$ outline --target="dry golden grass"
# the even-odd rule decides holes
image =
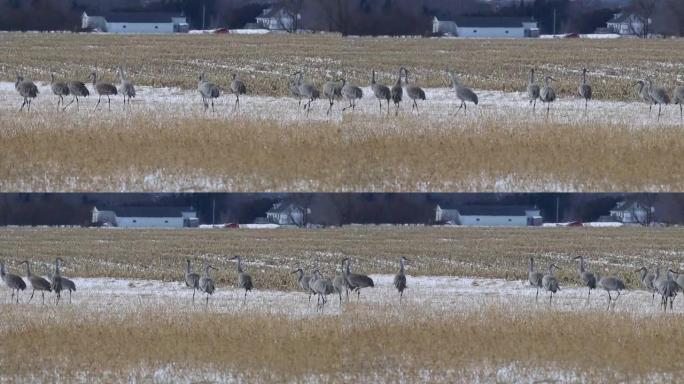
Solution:
[[[552,191],[563,190],[600,191],[684,191],[684,164],[678,156],[684,151],[684,138],[678,125],[662,125],[655,129],[636,128],[624,123],[543,121],[513,118],[506,122],[500,117],[467,118],[453,123],[411,116],[389,119],[365,116],[345,116],[342,122],[282,122],[244,117],[219,119],[198,115],[168,115],[143,112],[124,116],[110,114],[106,117],[75,114],[66,115],[53,113],[13,116],[0,122],[0,191],[6,191],[283,191],[402,191]]]
[[[102,73],[105,80],[115,80],[114,67],[121,64],[127,67],[133,80],[139,84],[195,88],[198,73],[203,70],[215,81],[227,87],[230,72],[236,71],[246,80],[251,92],[268,95],[283,95],[287,93],[287,75],[304,68],[308,77],[320,84],[325,77],[343,72],[351,82],[368,84],[372,68],[379,71],[381,82],[394,81],[399,65],[407,66],[422,85],[433,87],[446,85],[444,70],[447,65],[462,74],[464,83],[476,88],[508,91],[523,90],[529,67],[537,67],[540,74],[550,74],[559,80],[558,89],[561,95],[575,95],[582,67],[587,67],[596,86],[594,96],[599,99],[632,99],[634,94],[629,82],[648,75],[669,87],[673,86],[684,59],[684,40],[640,40],[630,39],[608,40],[467,40],[411,38],[346,38],[330,35],[206,36],[184,35],[162,36],[115,36],[84,34],[39,34],[1,33],[0,50],[5,53],[0,71],[0,79],[14,81],[14,70],[21,70],[28,78],[49,80],[49,72],[54,71],[61,76],[85,79],[94,68]]]
[[[384,306],[371,308],[350,304],[341,315],[299,319],[248,312],[235,315],[180,313],[165,309],[144,309],[115,314],[110,311],[84,316],[71,307],[51,308],[24,306],[20,312],[13,305],[2,305],[0,313],[2,347],[0,353],[4,378],[21,381],[31,378],[107,382],[133,379],[147,381],[158,378],[154,372],[161,368],[167,380],[179,380],[183,375],[191,380],[225,381],[238,378],[252,382],[350,382],[423,382],[522,381],[549,380],[605,382],[626,381],[672,381],[684,368],[681,357],[684,334],[681,315],[654,318],[627,314],[590,311],[569,312],[541,309],[525,312],[495,304],[456,313],[425,314],[417,307],[405,306],[400,309]],[[497,369],[511,366],[503,376],[497,375]]]
[[[642,265],[651,266],[655,264],[679,266],[684,255],[684,229],[607,228],[579,229],[530,228],[505,229],[424,227],[381,227],[363,226],[332,229],[222,230],[137,230],[17,228],[0,229],[0,258],[6,262],[10,271],[23,274],[25,269],[17,266],[18,262],[27,259],[34,262],[33,268],[41,273],[41,263],[51,264],[58,255],[65,260],[64,275],[75,277],[101,277],[153,279],[168,281],[182,281],[186,258],[193,260],[195,270],[208,263],[221,269],[213,275],[219,286],[235,285],[235,263],[227,259],[233,255],[243,255],[246,270],[252,274],[257,289],[297,290],[295,279],[289,272],[300,266],[308,270],[318,267],[325,275],[332,276],[343,257],[352,257],[354,269],[366,273],[395,273],[398,269],[398,258],[403,255],[411,260],[409,270],[410,275],[471,276],[526,280],[528,257],[535,256],[538,269],[544,269],[551,261],[564,268],[557,273],[562,284],[577,284],[576,265],[571,258],[582,254],[587,260],[589,269],[602,275],[617,274],[631,288],[639,287],[638,276],[632,271]]]

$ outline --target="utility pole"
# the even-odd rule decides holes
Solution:
[[[205,24],[206,10],[206,4],[203,4],[202,9],[202,29],[205,30],[206,28]]]
[[[215,223],[215,197],[213,197],[212,202],[212,225],[216,224]]]
[[[557,15],[556,8],[554,8],[553,13],[553,35],[556,35],[556,17]]]
[[[560,196],[557,196],[556,201],[556,223],[560,222],[559,221],[559,200]]]

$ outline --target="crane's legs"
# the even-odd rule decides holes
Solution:
[[[387,111],[387,115],[389,115],[390,111],[390,101],[388,98],[387,102],[387,106],[386,111]]]
[[[587,301],[589,301],[590,300],[591,288],[589,288],[589,293],[588,294]]]
[[[234,110],[239,110],[239,94],[240,93],[236,94],[236,102],[234,108]]]
[[[550,295],[549,305],[552,305],[553,292],[551,292]]]
[[[107,96],[108,100],[108,111],[111,111],[111,100],[109,96],[109,95]]]
[[[42,303],[44,306],[44,291],[41,291],[42,297]]]
[[[547,103],[547,108],[546,119],[548,119],[550,107],[550,103]]]
[[[537,287],[535,302],[539,302],[538,301],[539,287]]]
[[[214,104],[213,97],[211,100],[211,105],[212,113],[215,113]]]
[[[465,103],[466,102],[462,101],[460,106],[459,107],[459,108],[456,112],[457,115],[459,111],[464,107]]]
[[[403,296],[403,291],[400,291],[400,304],[401,304]]]
[[[659,108],[658,112],[658,116],[657,120],[659,121],[661,116],[661,104],[658,104]]]
[[[612,301],[612,297],[611,296],[610,291],[608,291],[609,298],[608,302],[608,306],[607,310],[611,309],[610,308],[610,306]]]
[[[27,303],[31,303],[30,302],[34,296],[35,290],[34,288],[32,291],[32,293]]]
[[[65,106],[63,106],[63,111],[65,111],[72,103],[73,105],[74,100],[78,100],[77,97],[74,96],[70,102],[70,103]],[[78,103],[77,101],[77,106],[78,104]]]
[[[97,110],[100,104],[101,100],[101,96],[99,96],[98,99],[98,101],[94,109],[95,110]]]
[[[246,304],[246,300],[247,292],[249,291],[245,290],[243,302],[243,305]]]
[[[28,104],[27,99],[28,98],[24,98],[24,100],[19,110],[20,113],[23,110],[24,106]]]
[[[192,302],[194,305],[194,302],[196,290],[194,287],[193,290]]]
[[[329,101],[329,108],[326,113],[326,115],[329,115],[331,112],[333,106],[333,102],[334,103],[332,98],[330,98]]]
[[[398,116],[399,108],[399,103],[396,103],[395,105],[396,109],[395,112],[395,116]]]
[[[584,112],[585,116],[586,116],[588,104],[588,99],[585,99],[585,108]]]
[[[69,304],[71,304],[71,290],[69,290]]]

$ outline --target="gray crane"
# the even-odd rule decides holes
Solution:
[[[297,278],[299,286],[304,290],[304,292],[308,294],[309,302],[310,304],[311,300],[311,295],[315,293],[313,291],[309,285],[309,283],[312,277],[308,275],[305,275],[305,274],[302,268],[299,268],[291,272],[293,274],[297,273]]]
[[[535,301],[539,300],[538,299],[539,289],[542,288],[542,280],[544,276],[543,272],[535,271],[534,266],[534,262],[533,257],[529,257],[528,280],[531,285],[536,288],[536,296]]]
[[[36,290],[40,291],[42,295],[42,301],[44,305],[44,295],[45,291],[50,292],[52,291],[50,282],[42,277],[31,274],[30,264],[26,259],[19,264],[26,264],[27,273],[27,277],[32,287],[32,293],[29,299],[29,304],[33,297]]]
[[[69,96],[69,88],[65,82],[56,82],[55,79],[54,73],[51,73],[51,80],[50,84],[53,94],[58,97],[57,109],[60,110],[60,105],[64,106],[64,96]]]
[[[322,276],[317,268],[314,272],[315,279],[312,279],[310,283],[311,288],[318,296],[318,300],[317,309],[322,311],[324,307],[327,302],[327,295],[334,293],[334,288],[332,283],[329,279]]]
[[[232,93],[236,95],[236,101],[234,109],[239,109],[239,99],[240,95],[243,95],[247,93],[247,89],[245,84],[242,80],[238,79],[236,74],[232,72],[232,80],[230,85],[230,89]]]
[[[350,259],[348,258],[343,259],[346,263],[346,267],[344,276],[350,289],[357,292],[357,301],[360,300],[360,289],[368,287],[374,287],[374,283],[372,279],[366,275],[351,273],[350,266]]]
[[[291,95],[298,99],[298,106],[301,107],[301,103],[302,95],[300,94],[299,87],[299,75],[301,74],[301,70],[290,75],[289,92],[290,90]]]
[[[398,274],[394,278],[394,286],[398,291],[400,295],[400,304],[403,297],[403,291],[407,288],[407,284],[405,272],[405,262],[409,260],[406,257],[402,256],[399,261],[400,261],[400,269]]]
[[[457,97],[461,102],[459,109],[455,112],[458,113],[463,107],[464,111],[464,114],[467,113],[467,102],[471,102],[476,105],[478,105],[478,96],[469,88],[462,86],[459,82],[456,76],[454,71],[446,69],[452,81],[452,86],[455,92]]]
[[[100,104],[102,96],[106,96],[108,100],[108,110],[111,110],[111,101],[110,96],[114,96],[118,94],[117,88],[113,85],[109,83],[98,81],[97,73],[94,71],[90,74],[89,78],[92,78],[93,87],[98,95],[98,101],[94,109],[98,108]]]
[[[186,286],[193,289],[192,303],[194,304],[195,294],[199,287],[199,282],[200,278],[199,274],[191,272],[191,263],[190,259],[186,259],[186,263],[185,282]]]
[[[540,86],[536,82],[534,72],[536,71],[532,68],[530,71],[529,75],[527,88],[527,92],[529,103],[533,105],[533,112],[536,111],[536,102],[540,97]]]
[[[205,309],[208,305],[209,296],[215,292],[215,287],[213,279],[209,276],[209,270],[212,269],[216,270],[218,269],[210,265],[206,265],[204,275],[200,278],[199,283],[199,290],[206,294],[206,300]]]
[[[51,273],[47,273],[53,289],[57,292],[57,288],[60,290],[59,298],[61,298],[61,291],[69,291],[69,305],[72,301],[72,292],[76,291],[76,287],[75,283],[71,280],[61,275],[59,268],[62,262],[63,264],[63,259],[57,257],[56,263],[56,270],[54,275]],[[55,275],[59,275],[58,282],[55,280]],[[58,260],[60,264],[57,264]]]
[[[247,292],[253,290],[253,284],[251,276],[244,271],[241,264],[241,256],[235,256],[230,260],[237,260],[238,285],[241,288],[245,290],[243,304],[246,303]]]
[[[347,303],[349,300],[349,288],[347,284],[346,280],[344,276],[344,262],[343,264],[343,268],[340,274],[336,274],[332,282],[334,290],[339,296],[339,300],[340,306],[342,303],[342,292],[344,291],[346,293],[346,297]]]
[[[654,280],[655,276],[653,274],[649,273],[647,268],[642,266],[634,272],[640,272],[640,280],[642,284],[646,290],[652,293],[652,301],[654,301],[654,297],[656,292],[654,285]]]
[[[661,111],[662,105],[668,105],[670,102],[670,98],[667,92],[664,88],[654,88],[652,81],[648,78],[648,89],[649,95],[653,101],[653,103],[658,105],[659,109],[658,110],[658,122],[661,115]]]
[[[324,97],[328,99],[329,103],[329,107],[326,113],[327,116],[331,113],[335,100],[340,100],[342,97],[342,85],[335,81],[327,81],[322,88]]]
[[[214,99],[218,98],[220,94],[220,90],[218,86],[211,82],[207,81],[204,71],[199,76],[197,89],[201,96],[205,112],[209,108],[209,104],[208,99],[211,103],[212,112],[215,112],[214,107]]]
[[[387,112],[389,115],[389,104],[392,96],[389,87],[383,85],[376,82],[375,77],[375,70],[372,70],[371,87],[373,93],[376,98],[379,102],[380,112],[382,115],[382,104],[385,100],[387,104]]]
[[[61,293],[63,289],[62,278],[60,273],[59,264],[62,260],[59,256],[55,260],[55,270],[54,274],[49,274],[49,282],[50,280],[52,290],[56,293],[56,304],[57,305],[61,297]]]
[[[649,90],[649,88],[644,80],[639,80],[632,84],[634,85],[631,86],[639,86],[638,90],[638,94],[641,101],[649,105],[649,117],[651,112],[653,104],[654,104],[653,100],[650,95]]]
[[[672,272],[675,276],[673,280],[677,283],[678,286],[680,291],[684,289],[684,273],[683,273],[679,271],[672,271]]]
[[[579,96],[585,100],[585,115],[587,110],[588,101],[592,99],[592,86],[587,83],[587,69],[583,67],[582,72],[582,82],[578,88],[578,92]]]
[[[673,94],[673,104],[678,105],[679,105],[680,109],[680,121],[684,121],[684,114],[683,110],[684,104],[684,86],[678,86],[674,89]]]
[[[344,99],[349,100],[349,105],[341,110],[344,111],[350,108],[355,111],[356,104],[356,100],[363,98],[363,92],[360,87],[349,84],[347,84],[346,79],[342,78],[341,80],[342,84],[341,92]]]
[[[547,105],[547,109],[546,118],[548,118],[551,103],[556,100],[556,93],[554,88],[550,85],[550,81],[556,81],[550,76],[544,76],[544,86],[540,90],[540,100]]]
[[[578,260],[578,273],[581,279],[585,286],[589,287],[589,291],[587,301],[590,299],[591,290],[596,288],[597,280],[595,275],[591,272],[585,270],[584,261],[583,256],[578,256],[573,258],[574,260]]]
[[[673,269],[668,269],[666,279],[659,286],[659,292],[661,295],[661,304],[665,313],[667,309],[667,303],[669,299],[670,305],[670,309],[673,309],[673,301],[681,287],[674,281],[672,274],[676,273],[679,274],[680,272],[671,270]]]
[[[667,276],[661,276],[660,271],[660,266],[656,265],[654,276],[653,283],[654,288],[659,295],[661,293],[661,289],[663,285],[666,281],[667,280]]]
[[[124,71],[121,67],[117,67],[117,71],[120,83],[119,93],[123,94],[124,104],[124,108],[127,102],[130,109],[131,98],[135,98],[136,94],[135,88],[133,83],[127,77]]]
[[[4,262],[0,262],[0,276],[6,285],[12,292],[11,301],[13,301],[16,291],[16,303],[19,304],[19,292],[26,289],[26,284],[20,276],[6,272]]]
[[[412,111],[415,109],[418,113],[418,107],[417,100],[426,100],[426,96],[424,90],[414,84],[409,84],[409,73],[406,68],[402,67],[404,71],[404,76],[406,87],[406,93],[408,97],[412,100]]]
[[[297,82],[298,88],[298,93],[304,98],[309,101],[303,107],[306,111],[306,115],[308,116],[311,109],[311,103],[316,100],[320,98],[320,92],[313,84],[309,83],[302,83],[302,79],[303,75],[300,70],[299,75]]]
[[[399,108],[401,102],[403,98],[402,75],[403,70],[406,68],[400,67],[397,80],[391,89],[391,98],[395,106],[395,116],[398,116]]]
[[[601,277],[598,281],[597,286],[607,292],[609,296],[608,305],[607,309],[609,309],[612,302],[616,302],[620,295],[620,291],[625,289],[624,282],[620,279],[616,277],[612,276],[605,277]],[[613,300],[611,295],[611,291],[617,291],[617,297]]]
[[[63,276],[61,278],[62,289],[68,291],[69,293],[69,304],[71,304],[72,296],[72,292],[76,292],[76,287],[75,282]]]
[[[561,269],[551,262],[548,269],[548,274],[544,275],[542,279],[542,285],[547,292],[550,292],[550,300],[549,304],[551,305],[553,296],[556,292],[560,290],[560,287],[558,281],[554,275],[554,269]]]
[[[63,110],[65,110],[76,100],[77,112],[79,108],[79,102],[78,97],[87,97],[90,93],[88,89],[84,83],[79,81],[72,80],[67,82],[66,84],[69,90],[69,94],[72,95],[72,99],[68,105],[64,106]]]
[[[33,82],[24,80],[23,75],[22,77],[18,72],[16,78],[15,88],[19,94],[23,97],[23,102],[21,106],[19,111],[21,112],[26,105],[29,112],[30,110],[32,100],[36,98],[39,92],[36,86]]]

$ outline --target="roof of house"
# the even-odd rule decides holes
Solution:
[[[644,209],[644,208],[637,200],[627,199],[629,200],[622,201],[617,203],[617,205],[610,211],[631,211],[635,209]]]
[[[264,9],[263,12],[256,18],[270,18],[274,17],[279,16],[278,14],[282,11],[282,7],[275,6]]]
[[[451,210],[458,210],[460,215],[469,216],[526,216],[528,210],[538,210],[538,208],[532,206],[518,205],[489,205],[491,204],[481,205],[473,204],[456,206],[447,204],[445,205],[439,204],[440,208]]]
[[[185,17],[181,13],[159,12],[112,12],[101,15],[109,22],[120,23],[126,22],[131,23],[168,23],[172,22],[172,18],[181,18]]]
[[[287,203],[279,202],[281,203],[276,203],[272,206],[273,207],[266,212],[269,213],[289,213],[291,209],[302,209],[298,207],[291,203]]]
[[[150,206],[128,206],[124,207],[119,207],[110,209],[115,212],[117,217],[181,217],[183,212],[195,212],[192,207],[188,207],[170,206],[166,207]]]
[[[522,27],[522,24],[526,22],[534,22],[533,19],[521,17],[490,17],[484,16],[480,17],[462,16],[452,17],[450,21],[455,22],[457,26],[462,27],[496,28],[504,28],[508,27],[513,28],[518,28]]]

